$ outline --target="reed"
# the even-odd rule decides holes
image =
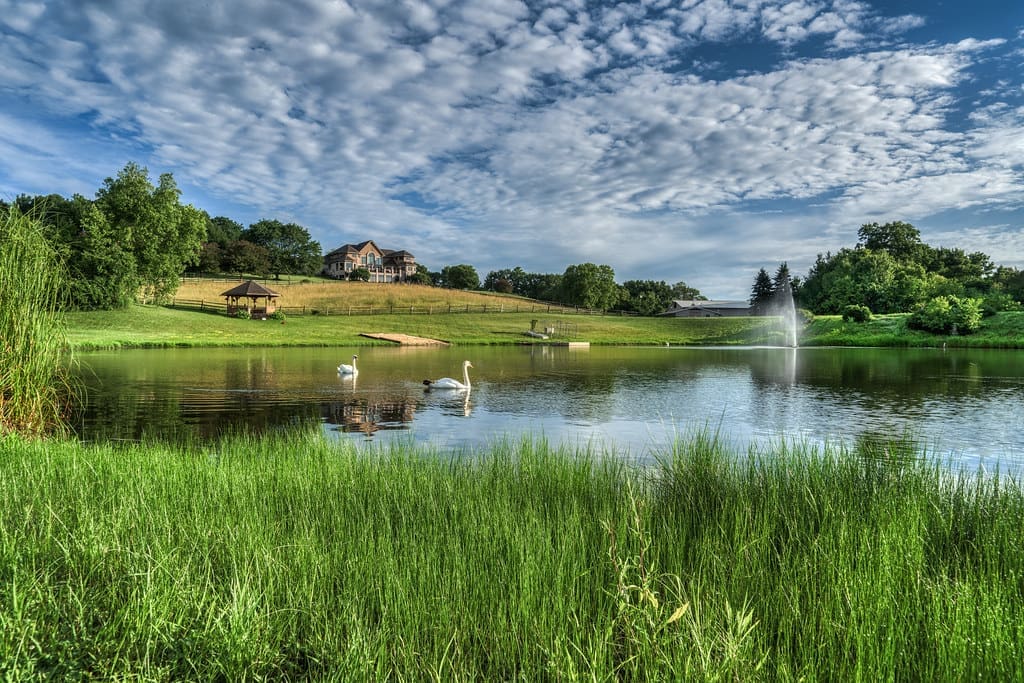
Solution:
[[[0,431],[38,435],[61,429],[69,389],[63,320],[58,309],[64,278],[60,263],[39,222],[13,207],[0,213]]]
[[[655,467],[630,465],[627,455],[594,444],[556,448],[539,439],[495,443],[487,452],[443,455],[410,445],[368,451],[306,431],[258,439],[238,434],[213,446],[101,445],[0,438],[0,675],[8,679],[283,680],[714,680],[805,679],[1020,680],[1024,675],[1024,543],[1024,494],[1013,480],[945,471],[899,443],[820,449],[782,444],[766,452],[736,453],[712,434],[685,435]]]

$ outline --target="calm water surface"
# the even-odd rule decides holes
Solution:
[[[1018,351],[774,348],[596,348],[524,347],[305,349],[204,349],[118,351],[81,355],[81,371],[89,399],[74,422],[82,439],[213,438],[227,431],[277,429],[315,419],[327,433],[363,444],[385,444],[395,441],[429,444],[442,449],[479,447],[504,436],[539,435],[557,443],[610,445],[642,458],[656,456],[675,436],[706,428],[718,430],[739,447],[787,438],[814,443],[851,442],[863,436],[914,434],[935,455],[967,465],[1024,467],[1024,353]],[[462,359],[473,361],[471,393],[424,391],[422,378],[460,377]],[[338,377],[335,367],[357,353],[360,373],[355,379]]]

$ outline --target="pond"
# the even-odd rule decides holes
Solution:
[[[590,347],[515,346],[503,347],[420,348],[411,347],[138,350],[81,354],[80,375],[89,397],[74,418],[74,428],[82,440],[162,438],[210,440],[227,431],[262,431],[315,421],[336,438],[383,445],[398,440],[449,449],[478,448],[505,436],[542,436],[550,442],[614,447],[636,458],[656,457],[674,437],[705,429],[717,431],[740,448],[786,439],[813,443],[853,441],[868,436],[914,435],[931,454],[969,467],[1003,465],[1018,469],[1024,462],[1024,352],[992,350],[797,348]],[[423,378],[460,377],[464,358],[473,361],[471,392],[425,391]],[[357,353],[359,373],[354,379],[339,376],[335,367]]]

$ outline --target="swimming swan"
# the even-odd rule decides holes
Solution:
[[[337,369],[339,375],[349,375],[354,376],[358,374],[358,370],[356,366],[357,355],[352,355],[352,364],[340,364]]]
[[[424,379],[423,383],[429,389],[445,389],[468,390],[471,388],[468,369],[474,366],[467,360],[463,362],[463,383],[448,377],[441,378],[436,380]]]

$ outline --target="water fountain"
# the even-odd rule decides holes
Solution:
[[[799,324],[794,297],[789,282],[786,281],[780,291],[774,294],[770,313],[779,316],[782,322],[784,335],[784,345],[793,348],[798,348]]]

